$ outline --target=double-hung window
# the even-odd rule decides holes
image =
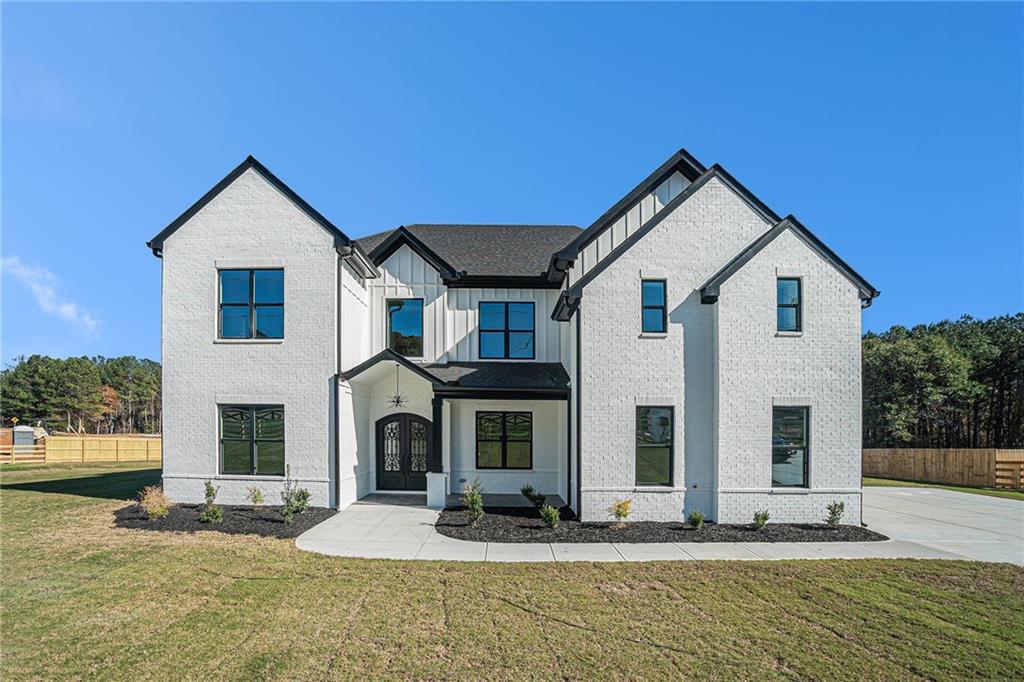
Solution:
[[[801,306],[801,280],[797,278],[777,278],[777,331],[784,332],[800,332],[802,323]]]
[[[673,407],[637,406],[636,411],[635,433],[636,437],[635,450],[635,477],[636,485],[650,485],[667,486],[672,484],[673,434]]]
[[[534,302],[481,302],[479,309],[480,314],[479,335],[479,358],[484,359],[533,359],[535,356],[534,335],[535,337]]]
[[[772,487],[809,487],[808,469],[809,457],[809,408],[805,407],[775,406],[772,412]]]
[[[387,322],[387,342],[388,348],[405,357],[418,358],[423,357],[423,299],[390,299],[386,300]]]
[[[220,427],[220,470],[222,474],[281,476],[285,475],[284,406],[229,405],[219,407]]]
[[[219,270],[219,304],[218,337],[222,339],[282,339],[284,330],[284,269],[252,269],[248,270]]]
[[[666,333],[667,323],[666,298],[666,280],[642,280],[642,333]]]
[[[476,412],[476,444],[477,448],[476,469],[532,469],[532,412]]]

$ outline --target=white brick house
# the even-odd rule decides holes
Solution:
[[[200,502],[205,480],[217,481],[224,503],[240,503],[254,484],[276,501],[285,472],[313,493],[313,504],[341,507],[374,492],[425,493],[434,507],[475,478],[491,493],[516,493],[526,483],[568,504],[585,520],[604,520],[614,499],[633,498],[635,519],[677,520],[694,508],[721,522],[748,522],[756,509],[769,509],[773,521],[818,522],[833,499],[845,501],[849,519],[860,518],[860,311],[879,293],[791,216],[781,219],[719,166],[706,167],[680,150],[590,226],[410,225],[353,241],[254,159],[248,158],[147,245],[163,259],[164,485],[172,500]]]

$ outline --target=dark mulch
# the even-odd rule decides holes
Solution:
[[[576,520],[568,508],[561,509],[562,521],[555,529],[548,528],[534,508],[518,507],[514,508],[489,508],[476,527],[471,526],[471,514],[464,508],[448,508],[442,512],[435,527],[440,534],[466,541],[516,543],[540,542],[585,543],[615,542],[632,543],[688,542],[698,543],[719,542],[785,542],[882,541],[888,537],[859,526],[846,525],[830,528],[823,524],[770,524],[758,531],[750,525],[707,524],[700,530],[681,522],[632,522],[621,528],[612,528],[610,523],[586,523]]]
[[[286,523],[279,511],[280,507],[260,507],[221,505],[224,520],[220,523],[202,523],[199,518],[203,505],[173,505],[168,516],[161,519],[150,520],[140,506],[136,504],[118,509],[115,513],[115,525],[119,527],[160,531],[177,531],[181,532],[214,531],[230,534],[245,534],[281,538],[293,538],[334,515],[338,511],[327,508],[311,507],[304,513],[295,515],[291,524]]]

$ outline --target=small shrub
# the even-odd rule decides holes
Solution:
[[[616,499],[608,509],[608,513],[617,520],[613,526],[615,528],[621,528],[625,527],[625,523],[632,511],[632,499]]]
[[[199,520],[204,523],[220,523],[223,519],[223,512],[220,506],[214,503],[220,487],[214,487],[208,479],[205,483],[205,505],[203,510],[200,515]]]
[[[475,479],[472,483],[465,484],[462,495],[462,499],[463,503],[472,515],[472,525],[476,526],[480,519],[484,516],[483,499],[482,497],[483,489],[479,479]]]
[[[169,513],[170,500],[165,494],[161,486],[146,486],[141,492],[139,496],[139,503],[148,516],[150,520],[158,519],[166,517]]]
[[[705,524],[705,514],[698,510],[692,510],[688,518],[689,523],[698,530],[702,529]]]
[[[287,524],[293,521],[295,514],[300,514],[307,511],[311,494],[307,489],[299,488],[295,482],[290,478],[290,467],[286,467],[286,474],[283,489],[281,493],[282,506],[280,512]]]
[[[760,530],[764,528],[770,517],[769,511],[765,510],[760,510],[755,512],[753,517],[755,529]]]
[[[540,508],[540,514],[546,525],[551,528],[557,527],[560,521],[560,513],[558,509],[551,505],[545,505]]]
[[[826,520],[827,525],[832,528],[837,528],[840,524],[843,515],[845,510],[845,506],[843,502],[839,501],[835,501],[827,505],[828,514]]]
[[[247,500],[253,507],[261,507],[264,501],[264,493],[259,487],[255,486],[248,487]]]
[[[534,488],[531,485],[527,484],[521,487],[521,494],[529,500],[538,510],[545,506],[546,496],[536,492]]]

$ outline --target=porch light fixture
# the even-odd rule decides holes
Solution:
[[[399,376],[399,368],[396,364],[395,368],[396,370],[396,389],[394,393],[388,397],[387,403],[389,407],[396,409],[400,409],[404,407],[408,404],[409,400],[408,398],[400,393]]]

